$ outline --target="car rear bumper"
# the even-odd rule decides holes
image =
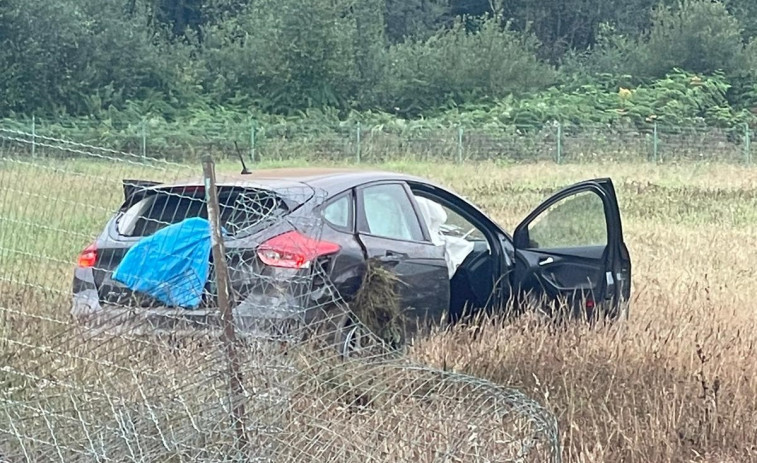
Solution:
[[[164,307],[144,308],[122,306],[100,302],[97,290],[89,289],[74,294],[72,301],[71,314],[76,324],[89,334],[132,335],[174,335],[187,336],[207,334],[220,334],[224,327],[220,310],[216,308],[185,309]],[[304,329],[312,315],[312,310],[307,310],[297,306],[293,298],[252,295],[232,309],[234,328],[241,338],[262,338],[276,340],[291,340],[304,336]]]

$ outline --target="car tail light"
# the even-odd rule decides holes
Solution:
[[[78,267],[83,268],[90,268],[94,267],[97,259],[97,248],[95,244],[91,244],[82,251],[78,258]]]
[[[292,231],[273,238],[260,245],[257,251],[258,256],[263,263],[270,266],[283,268],[298,269],[309,268],[313,260],[319,257],[331,254],[338,252],[341,248],[338,244],[326,241],[317,240],[306,236],[296,231]]]

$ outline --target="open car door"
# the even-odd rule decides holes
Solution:
[[[568,307],[574,316],[589,317],[597,315],[615,318],[626,312],[630,293],[631,261],[624,241],[620,214],[614,187],[610,179],[596,179],[578,183],[559,192],[540,205],[517,227],[513,236],[515,249],[514,287],[522,300],[543,303],[553,310],[559,307]]]

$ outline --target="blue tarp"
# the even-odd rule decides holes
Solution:
[[[153,297],[169,307],[195,308],[201,303],[203,288],[209,277],[211,242],[210,224],[205,218],[191,218],[166,227],[152,235],[141,240],[129,250],[113,274],[113,279],[124,284],[133,291],[143,293]]]

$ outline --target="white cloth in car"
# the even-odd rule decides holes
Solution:
[[[444,252],[449,274],[449,279],[453,277],[457,269],[474,248],[474,244],[463,238],[444,235],[441,230],[441,226],[446,223],[447,217],[446,212],[442,206],[435,202],[423,197],[416,196],[416,200],[419,206],[430,233],[432,242],[439,246],[444,246]]]

